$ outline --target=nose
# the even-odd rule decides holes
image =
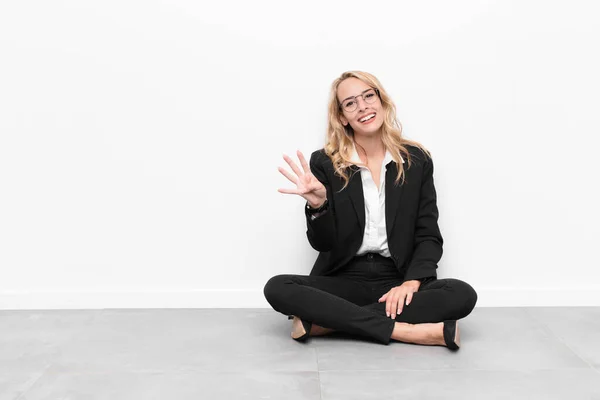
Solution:
[[[366,106],[367,103],[365,102],[363,97],[362,96],[358,97],[356,99],[358,105],[358,109],[361,110],[362,110],[367,107]],[[360,102],[359,100],[360,98]]]

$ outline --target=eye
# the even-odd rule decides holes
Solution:
[[[365,95],[367,96],[365,97],[370,98],[374,96],[374,93],[370,92]]]
[[[349,107],[353,105],[354,103],[354,101],[350,101],[346,102],[344,106],[347,107]]]

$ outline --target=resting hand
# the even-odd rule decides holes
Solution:
[[[421,284],[421,282],[417,280],[409,280],[400,285],[393,288],[381,297],[378,302],[386,301],[386,315],[393,319],[402,312],[404,304],[409,305],[412,300],[413,293],[417,292]]]

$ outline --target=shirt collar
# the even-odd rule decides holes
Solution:
[[[351,158],[351,162],[354,164],[358,163],[362,163],[359,156],[358,155],[354,142],[352,143],[353,149]],[[384,166],[388,164],[392,161],[394,161],[394,160],[390,152],[386,148],[386,153],[384,158],[383,163]],[[399,154],[400,159],[402,163],[406,163],[405,162],[401,155]],[[363,168],[365,167],[360,166]]]

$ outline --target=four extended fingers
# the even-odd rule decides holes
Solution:
[[[305,174],[310,173],[311,171],[309,166],[305,158],[301,152],[299,151],[301,150],[297,150],[297,154],[303,168]]]
[[[285,154],[283,154],[283,158],[288,164],[297,176],[295,176],[287,170],[281,167],[278,167],[279,172],[283,174],[288,180],[297,185],[298,183],[298,178],[304,175],[293,160]],[[297,149],[297,154],[305,174],[310,172],[310,168],[303,155],[301,151]],[[282,193],[293,194],[297,194],[301,195],[302,193],[296,189],[278,189],[278,191]]]
[[[303,175],[302,171],[300,170],[296,164],[290,157],[285,154],[283,156],[284,159],[288,164],[294,172],[299,177]]]
[[[278,169],[286,178],[292,182],[292,183],[297,184],[298,180],[298,179],[287,170],[285,168],[279,167],[278,168]]]

